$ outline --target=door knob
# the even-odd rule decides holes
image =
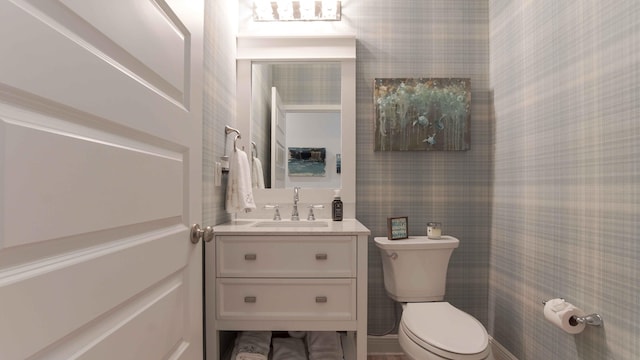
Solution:
[[[210,242],[213,238],[213,229],[210,225],[202,229],[199,224],[193,224],[191,227],[190,236],[191,242],[196,245],[201,238],[206,242]]]

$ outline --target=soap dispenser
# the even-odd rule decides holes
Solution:
[[[334,190],[334,198],[332,202],[332,217],[333,221],[342,221],[343,219],[343,202],[341,201],[340,194],[340,190]]]

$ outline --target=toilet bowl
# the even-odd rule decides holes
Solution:
[[[482,324],[472,316],[444,301],[445,286],[448,263],[453,250],[459,246],[459,240],[450,236],[442,236],[442,240],[429,239],[425,236],[415,236],[400,240],[390,240],[384,237],[373,238],[380,251],[382,259],[385,288],[391,298],[402,303],[403,310],[398,332],[399,343],[404,352],[413,360],[493,360],[486,330]]]
[[[405,304],[398,332],[398,337],[400,345],[406,354],[413,360],[437,360],[448,359],[465,360],[493,360],[489,345],[487,332],[481,323],[470,315],[456,308],[447,302],[431,302],[427,303],[411,303]]]

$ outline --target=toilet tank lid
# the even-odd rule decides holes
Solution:
[[[375,237],[374,240],[377,246],[382,249],[401,250],[431,249],[457,248],[459,245],[459,240],[452,236],[443,235],[440,239],[430,239],[425,236],[410,236],[409,238],[396,240],[390,240],[386,237]]]

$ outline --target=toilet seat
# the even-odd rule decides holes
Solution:
[[[485,359],[490,353],[488,342],[488,335],[483,325],[475,318],[451,305],[447,302],[431,302],[427,303],[407,303],[402,315],[400,330],[404,332],[411,341],[422,348],[439,356],[446,358],[473,360]]]

